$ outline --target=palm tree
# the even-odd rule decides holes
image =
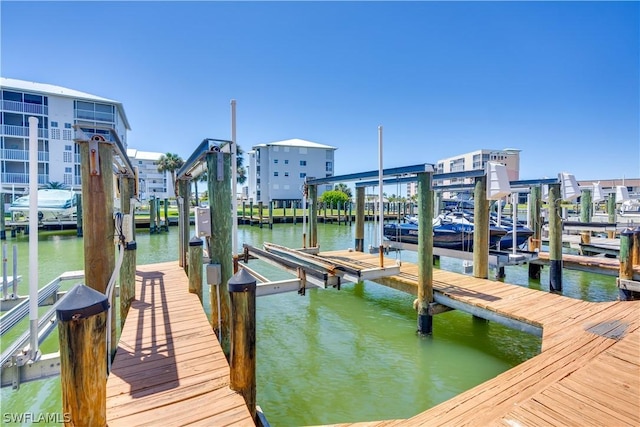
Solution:
[[[178,190],[176,184],[175,171],[179,169],[184,163],[184,161],[179,155],[171,153],[167,153],[164,155],[162,155],[158,161],[157,168],[158,171],[161,172],[169,171],[170,172],[176,198],[178,195]]]
[[[60,182],[55,181],[51,181],[47,183],[45,188],[50,189],[64,189],[68,187],[64,184]]]
[[[340,183],[335,185],[334,190],[339,191],[345,193],[348,197],[350,201],[352,197],[352,193],[351,188],[349,188],[346,184],[342,183]]]

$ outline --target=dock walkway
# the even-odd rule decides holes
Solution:
[[[540,354],[496,377],[409,419],[380,421],[340,425],[369,426],[475,425],[479,426],[496,425],[518,426],[525,425],[640,426],[640,301],[588,302],[550,293],[435,269],[433,275],[434,296],[436,301],[446,300],[542,328],[542,348]],[[403,262],[400,275],[375,280],[385,285],[415,294],[417,290],[417,265]],[[379,255],[345,251],[333,251],[319,254],[326,259],[362,267],[378,265]],[[395,265],[395,259],[384,258],[385,267]]]
[[[217,426],[234,425],[255,426],[242,396],[229,388],[229,365],[196,295],[188,292],[187,277],[176,261],[136,267],[136,299],[132,304],[121,335],[116,355],[107,384],[107,419],[109,427],[145,425],[200,425]]]

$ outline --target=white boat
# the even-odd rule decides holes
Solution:
[[[39,222],[70,220],[75,220],[77,200],[75,192],[71,190],[53,189],[38,189],[37,199],[38,218]],[[9,210],[12,214],[13,221],[28,221],[30,200],[29,194],[16,199],[10,206]]]
[[[640,200],[636,199],[628,199],[623,201],[619,209],[619,215],[632,214],[636,215],[640,213]]]

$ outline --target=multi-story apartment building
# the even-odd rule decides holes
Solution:
[[[254,202],[269,202],[298,201],[302,199],[302,189],[306,178],[316,178],[333,176],[334,168],[334,154],[336,147],[299,139],[291,139],[256,145],[247,154],[249,159],[248,182],[248,198]],[[318,197],[325,191],[333,189],[331,185],[326,185],[318,188]]]
[[[101,134],[110,141],[112,137],[106,128],[114,129],[125,148],[127,143],[127,131],[131,129],[123,107],[120,102],[71,89],[53,85],[0,77],[0,188],[5,197],[4,202],[11,202],[12,198],[24,194],[29,185],[29,116],[38,118],[38,185],[43,186],[51,182],[59,182],[72,189],[79,189],[81,185],[81,178],[78,148],[74,141],[74,132],[73,125],[79,125],[86,134]]]
[[[152,197],[161,198],[170,198],[175,196],[173,184],[169,171],[161,172],[158,171],[158,163],[163,153],[143,151],[135,149],[127,149],[127,155],[133,167],[138,167],[139,196],[142,201]]]
[[[511,148],[506,148],[502,150],[488,149],[482,149],[448,158],[436,161],[436,174],[484,169],[487,162],[494,162],[502,164],[506,166],[508,177],[511,182],[519,179],[520,159],[520,150]],[[455,179],[438,180],[434,181],[434,186],[464,185],[473,183],[473,178],[453,178]],[[407,186],[407,198],[417,193],[417,183],[409,183]],[[445,197],[452,196],[447,191]]]

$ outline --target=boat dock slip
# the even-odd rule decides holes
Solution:
[[[425,425],[502,425],[513,426],[554,425],[621,425],[640,426],[640,301],[588,302],[546,292],[441,270],[433,269],[434,300],[439,303],[464,310],[477,316],[509,324],[509,318],[514,323],[510,326],[531,325],[533,334],[538,329],[542,334],[542,348],[540,354],[484,383],[409,419],[347,424],[356,426]],[[415,294],[417,290],[417,265],[403,262],[400,275],[376,279],[378,283]],[[378,264],[378,256],[360,252],[336,251],[318,254],[324,259],[362,268]],[[385,258],[384,264],[394,265],[396,260]]]
[[[196,294],[189,293],[187,276],[177,262],[138,266],[136,273],[136,299],[131,305],[120,339],[118,348],[107,383],[107,420],[109,426],[160,425],[164,426],[193,424],[222,426],[227,425],[254,425],[249,411],[242,396],[229,388],[230,372],[228,363]]]

